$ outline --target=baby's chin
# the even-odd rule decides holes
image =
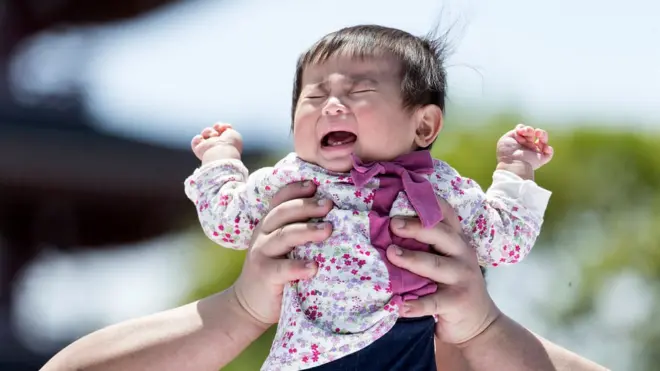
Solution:
[[[326,159],[319,157],[315,157],[305,156],[298,153],[298,157],[299,157],[306,162],[319,166],[329,171],[337,173],[349,173],[353,167],[353,162],[352,157],[345,157],[333,159]]]
[[[329,171],[337,173],[349,173],[353,167],[353,163],[351,159],[347,164],[343,164],[339,163],[339,164],[333,162],[332,164],[326,164],[324,165],[322,164],[318,165]]]
[[[314,161],[310,161],[323,168],[331,172],[338,173],[349,173],[353,167],[353,161],[352,157],[341,157],[343,158],[329,159],[319,158]]]

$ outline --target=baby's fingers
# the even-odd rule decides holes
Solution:
[[[215,129],[207,127],[201,133],[201,134],[204,139],[209,139],[209,138],[218,136],[219,134]]]
[[[523,137],[530,141],[533,141],[534,135],[535,133],[534,128],[524,125],[520,125],[516,127],[516,132],[518,135]]]
[[[536,129],[535,132],[535,137],[537,138],[537,142],[540,144],[547,144],[549,139],[548,137],[548,133],[544,130],[540,129]]]
[[[217,123],[213,125],[213,129],[216,130],[218,134],[222,134],[225,130],[232,128],[233,127],[229,124],[223,123]]]
[[[201,135],[197,135],[195,136],[194,136],[191,142],[191,147],[194,148],[196,147],[202,142],[203,138]]]

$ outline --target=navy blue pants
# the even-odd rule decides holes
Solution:
[[[308,370],[328,371],[436,371],[434,340],[435,321],[432,316],[417,318],[400,318],[392,329],[382,337],[373,343],[359,351],[329,363]]]

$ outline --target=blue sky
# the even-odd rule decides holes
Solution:
[[[450,100],[465,109],[482,112],[512,108],[524,114],[527,120],[569,122],[585,117],[653,126],[660,122],[660,2],[649,0],[614,1],[610,0],[498,0],[407,1],[389,0],[336,0],[332,2],[244,0],[238,1],[195,0],[181,3],[150,14],[138,20],[93,30],[82,30],[36,39],[25,55],[42,58],[47,54],[54,66],[27,74],[32,77],[25,83],[38,91],[70,77],[86,88],[89,108],[106,130],[162,143],[185,146],[191,136],[204,126],[217,120],[232,122],[245,135],[247,144],[288,143],[291,82],[295,61],[299,53],[321,36],[346,25],[377,23],[401,28],[416,34],[425,34],[439,18],[444,25],[453,24],[451,37],[455,44],[455,53],[449,61]]]

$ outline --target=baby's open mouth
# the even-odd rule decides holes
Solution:
[[[331,132],[327,134],[322,138],[321,143],[322,147],[334,147],[354,143],[357,139],[356,135],[352,133],[344,131],[338,131],[334,132]]]

